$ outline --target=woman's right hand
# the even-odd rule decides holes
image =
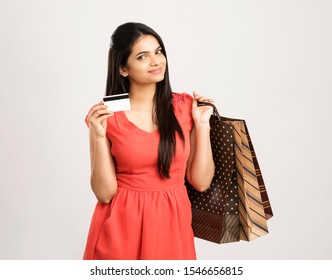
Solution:
[[[104,105],[102,100],[99,104],[93,107],[88,115],[88,120],[89,124],[90,132],[92,132],[96,138],[102,138],[106,136],[107,122],[107,118],[114,115],[114,112],[107,110],[108,106]]]

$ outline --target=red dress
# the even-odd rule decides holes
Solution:
[[[171,165],[169,179],[161,179],[157,170],[157,163],[159,139],[159,132],[155,131],[151,133],[142,130],[128,120],[123,111],[117,112],[107,119],[107,136],[111,143],[111,151],[116,167],[118,186],[117,192],[110,203],[104,204],[98,201],[93,214],[83,259],[118,259],[122,260],[137,259],[156,260],[179,259],[196,259],[193,231],[191,226],[192,218],[190,201],[184,183],[185,171],[190,149],[190,133],[193,123],[191,112],[192,96],[185,94],[173,94],[174,112],[182,128],[185,138],[185,144],[176,134],[176,152]]]

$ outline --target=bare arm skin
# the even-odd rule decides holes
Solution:
[[[214,174],[215,168],[213,159],[211,146],[210,139],[210,129],[209,120],[212,113],[212,108],[208,106],[197,107],[197,100],[206,100],[213,103],[213,100],[202,96],[200,96],[194,93],[194,97],[192,109],[192,112],[195,125],[194,126],[190,136],[190,154],[188,160],[186,172],[186,177],[189,183],[198,191],[202,192],[208,189],[212,180]]]
[[[93,191],[98,200],[103,203],[109,203],[117,191],[117,184],[114,161],[111,155],[110,150],[111,144],[106,135],[107,122],[107,118],[113,115],[114,113],[106,109],[107,107],[100,102],[99,104],[92,108],[88,116],[89,128],[90,155],[91,171],[90,183]]]

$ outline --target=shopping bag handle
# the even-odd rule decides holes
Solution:
[[[213,115],[217,117],[220,122],[221,118],[221,117],[215,105],[209,102],[203,101],[198,101],[197,104],[197,106],[211,106],[213,109]]]

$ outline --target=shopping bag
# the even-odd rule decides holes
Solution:
[[[192,225],[194,236],[210,241],[218,243],[225,243],[239,241],[240,236],[239,219],[239,205],[237,179],[237,173],[235,167],[235,160],[234,145],[232,139],[233,137],[231,124],[218,122],[213,118],[211,125],[212,128],[210,133],[213,157],[215,165],[215,173],[210,186],[205,192],[198,192],[186,181],[185,183],[192,206]]]
[[[233,120],[227,120],[233,124],[234,140],[237,176],[239,204],[240,234],[240,239],[249,241],[268,233],[267,222],[264,209],[262,197],[250,148],[248,141],[248,133],[245,128],[245,120]],[[227,121],[225,117],[223,121]]]
[[[259,164],[256,156],[255,152],[246,123],[243,119],[244,126],[246,133],[249,146],[251,153],[251,157],[253,162],[256,175],[260,191],[265,214],[265,216],[267,220],[273,217],[273,213],[272,209],[266,189]]]
[[[187,188],[189,197],[192,204],[192,224],[194,236],[217,243],[222,243],[233,242],[241,240],[252,240],[268,233],[267,220],[273,216],[272,210],[258,162],[255,153],[246,124],[245,120],[229,118],[220,116],[216,108],[213,104],[205,102],[199,102],[198,105],[209,105],[213,107],[214,112],[210,119],[211,131],[210,135],[213,157],[215,165],[215,173],[209,189],[202,193],[198,192],[186,181]]]

